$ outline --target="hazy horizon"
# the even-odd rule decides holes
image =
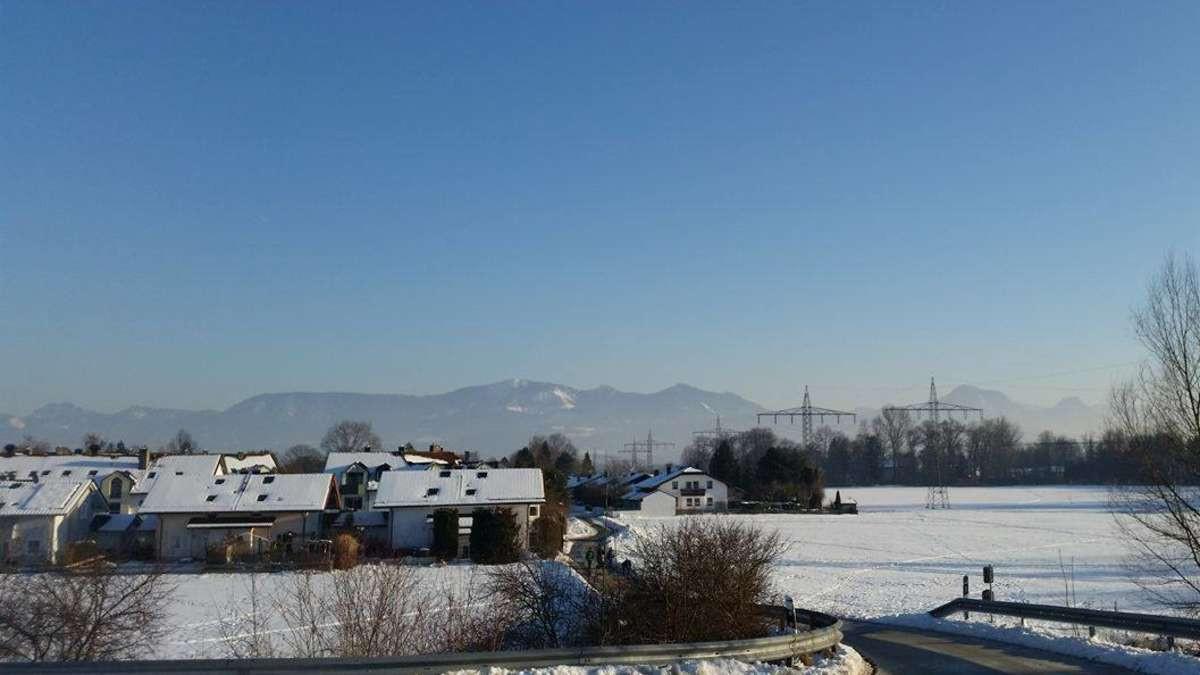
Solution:
[[[1200,5],[1180,1],[1132,7],[1079,4],[873,6],[807,3],[754,6],[555,5],[223,4],[0,3],[0,215],[0,411],[21,416],[51,401],[112,412],[133,405],[217,411],[258,393],[300,391],[428,394],[515,377],[650,393],[679,382],[740,395],[770,408],[798,405],[807,384],[817,405],[841,408],[923,400],[932,374],[943,393],[962,383],[1002,391],[1016,401],[1046,406],[1071,395],[1096,405],[1142,356],[1127,318],[1168,251],[1200,253],[1200,90],[1195,85]]]

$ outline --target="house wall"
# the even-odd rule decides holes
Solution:
[[[52,562],[54,542],[58,517],[46,515],[32,516],[0,517],[0,556],[4,561],[25,564],[43,564]],[[28,547],[31,542],[36,542],[36,551],[30,551]]]
[[[435,507],[399,507],[391,508],[390,525],[390,545],[393,550],[431,548],[433,541],[433,533],[431,520]],[[515,513],[519,529],[519,540],[523,549],[528,549],[530,525],[540,517],[542,504],[513,504],[493,508],[509,508]],[[469,516],[474,509],[487,507],[465,506],[456,507],[448,506],[443,508],[456,508],[460,517]],[[530,513],[531,506],[536,510],[536,515]]]
[[[207,528],[187,529],[188,520],[206,515],[202,513],[160,514],[156,549],[158,557],[163,560],[174,560],[182,558],[203,558],[209,545],[219,545],[227,539],[247,532],[249,528]],[[275,522],[272,527],[254,528],[254,534],[272,540],[278,536],[288,532],[301,539],[320,537],[321,512],[313,512],[306,515],[299,512],[274,513]]]
[[[676,514],[676,498],[661,491],[656,491],[647,495],[641,499],[640,512],[643,515],[655,517],[666,516],[672,516]]]
[[[114,472],[101,479],[98,484],[101,497],[109,504],[109,513],[121,513],[126,514],[135,513],[141,500],[131,493],[134,486],[132,477],[124,473]],[[121,485],[120,497],[114,499],[110,497],[113,483],[117,483]]]
[[[728,499],[728,488],[723,482],[705,474],[683,474],[673,480],[663,484],[659,489],[675,498],[677,510],[682,513],[701,511],[723,510],[727,507]],[[686,490],[687,495],[683,494]]]

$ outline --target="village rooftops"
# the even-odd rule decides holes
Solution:
[[[400,452],[331,452],[327,455],[324,472],[339,475],[354,465],[360,465],[371,471],[375,471],[380,467],[385,465],[391,470],[401,470],[413,468],[424,468],[424,466],[412,468]]]
[[[337,507],[334,483],[330,474],[237,474],[216,476],[186,475],[166,475],[157,481],[140,507],[139,513],[214,513],[237,512],[314,512]]]
[[[655,474],[649,474],[639,480],[628,485],[629,490],[622,498],[628,500],[637,500],[654,491],[666,483],[685,475],[708,475],[703,471],[693,467],[678,467],[671,470]]]
[[[11,456],[0,455],[0,477],[9,477],[23,480],[32,478],[35,473],[39,479],[54,478],[60,479],[91,478],[98,480],[115,471],[137,471],[139,463],[139,457],[131,455],[90,455],[82,454],[60,455],[35,455],[15,454]]]
[[[131,472],[135,482],[132,494],[147,494],[152,491],[156,481],[166,476],[179,476],[190,475],[210,477],[223,471],[222,454],[177,454],[159,456],[152,461],[149,469]]]
[[[20,482],[14,481],[0,482],[0,518],[13,516],[36,515],[66,515],[72,502],[83,492],[93,488],[90,480],[85,477],[74,480],[64,480],[58,479]]]
[[[423,471],[403,471],[385,472],[381,478],[374,505],[377,508],[434,506],[482,506],[512,504],[543,503],[545,499],[541,469],[531,468],[507,469],[490,469],[446,469]]]

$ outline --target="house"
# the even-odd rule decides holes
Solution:
[[[174,455],[158,455],[151,460],[147,469],[138,472],[132,476],[134,482],[128,493],[132,509],[119,511],[123,513],[130,513],[140,511],[141,506],[157,482],[164,477],[193,476],[209,477],[227,475],[223,454],[176,454]]]
[[[397,470],[423,470],[431,467],[431,462],[419,461],[410,464],[403,451],[391,452],[362,451],[364,452],[331,452],[326,456],[325,473],[333,475],[336,479],[344,508],[351,510],[372,510],[379,479],[385,472]]]
[[[389,511],[389,547],[393,550],[431,548],[433,541],[433,512],[438,509],[455,509],[459,512],[460,538],[459,550],[467,554],[464,548],[469,540],[470,514],[475,509],[511,509],[516,515],[522,546],[527,547],[530,527],[539,516],[545,497],[541,470],[531,468],[509,469],[444,469],[424,471],[388,471],[381,476],[374,504],[375,509]]]
[[[238,553],[262,553],[275,541],[306,540],[319,537],[324,531],[326,513],[335,514],[341,506],[337,485],[330,474],[239,474],[227,475],[175,474],[171,472],[157,478],[141,506],[140,513],[159,516],[156,550],[158,559],[204,558],[210,548],[232,543]]]
[[[65,562],[68,545],[89,537],[91,520],[98,513],[105,513],[109,506],[101,496],[95,482],[86,477],[41,479],[40,475],[37,480],[0,482],[0,561],[8,563],[35,564],[58,564]]]
[[[640,511],[643,515],[662,516],[700,512],[723,511],[728,505],[728,488],[726,484],[693,467],[673,468],[669,466],[629,484],[628,489],[621,500],[626,508]]]
[[[35,478],[42,480],[58,479],[69,480],[82,477],[90,479],[97,484],[101,494],[108,502],[108,511],[115,513],[131,513],[137,506],[131,494],[138,472],[146,468],[149,455],[148,451],[144,450],[139,455],[110,455],[85,453],[61,455],[39,455],[17,454],[0,456],[0,479],[28,480]]]

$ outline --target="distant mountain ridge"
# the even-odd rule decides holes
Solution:
[[[98,432],[108,439],[155,446],[163,444],[180,428],[187,429],[203,447],[228,449],[283,448],[296,443],[317,444],[329,425],[343,419],[369,420],[388,447],[410,441],[419,446],[436,441],[455,450],[474,450],[486,456],[504,455],[522,446],[535,433],[565,432],[581,448],[613,453],[652,429],[656,439],[677,444],[655,454],[664,459],[675,458],[697,430],[711,429],[718,414],[726,428],[749,429],[765,408],[738,395],[707,391],[681,383],[654,393],[623,392],[607,385],[585,390],[554,383],[515,379],[430,395],[295,392],[254,395],[222,411],[196,411],[136,406],[112,414],[90,411],[70,403],[48,403],[27,416],[0,415],[0,441],[17,440],[25,434],[70,447],[77,447],[84,432]],[[1070,435],[1099,430],[1100,409],[1070,398],[1048,408],[1016,403],[1000,392],[960,386],[942,398],[946,401],[981,407],[989,417],[1005,416],[1021,425],[1028,440],[1045,428]],[[777,431],[796,438],[799,426],[780,423]],[[879,411],[861,407],[859,420],[868,419]],[[852,434],[855,425],[844,423],[838,428]]]

